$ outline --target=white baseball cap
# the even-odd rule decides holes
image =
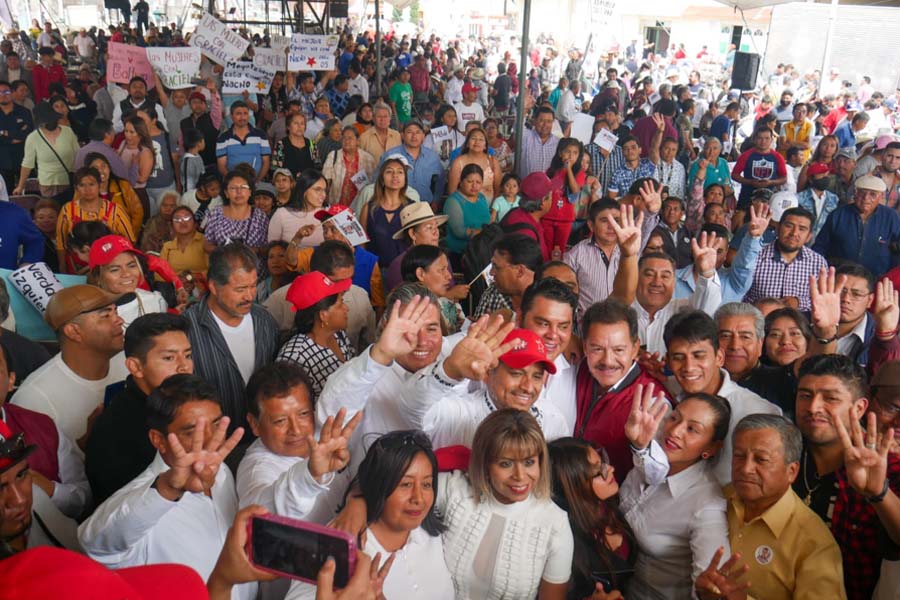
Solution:
[[[783,213],[788,210],[799,206],[799,202],[795,193],[788,191],[780,191],[772,195],[769,201],[770,213],[770,217],[772,221],[780,222]]]

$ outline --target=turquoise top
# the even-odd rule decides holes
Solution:
[[[480,229],[485,225],[490,223],[490,206],[485,196],[480,193],[477,200],[473,202],[468,201],[459,191],[452,193],[445,203],[444,212],[448,217],[446,244],[450,251],[457,253],[463,252],[470,238],[466,234],[466,229]]]

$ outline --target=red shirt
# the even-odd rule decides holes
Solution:
[[[543,218],[548,220],[573,222],[575,219],[575,204],[570,202],[566,192],[565,183],[567,180],[567,169],[561,167],[551,178],[555,184],[562,179],[563,186],[554,190],[551,208]],[[580,171],[574,176],[579,186],[583,186],[586,180],[586,171]]]
[[[500,224],[505,233],[522,234],[534,239],[540,244],[544,261],[549,261],[551,256],[551,249],[547,247],[542,227],[539,222],[532,217],[531,214],[518,207],[511,210],[505,215]],[[516,225],[522,225],[517,228]]]
[[[638,141],[641,147],[641,158],[647,158],[653,137],[656,131],[656,125],[653,121],[652,116],[646,116],[636,121],[631,133]],[[670,137],[678,141],[678,134],[670,118],[666,117],[663,139]]]
[[[624,434],[624,428],[632,407],[635,386],[654,384],[658,390],[660,383],[644,372],[642,368],[635,363],[623,381],[601,394],[595,381],[588,368],[586,360],[582,360],[577,373],[576,388],[577,416],[575,430],[575,437],[587,441],[596,448],[601,447],[605,449],[615,470],[616,479],[621,484],[633,466],[630,444]],[[667,392],[663,390],[670,405],[674,404]]]
[[[60,65],[52,64],[49,69],[38,63],[33,69],[32,74],[34,100],[35,104],[50,98],[49,87],[51,83],[59,83],[63,85],[67,83],[66,73]]]
[[[823,119],[822,124],[828,134],[833,134],[838,125],[846,118],[847,112],[844,107],[840,107],[832,110]]]

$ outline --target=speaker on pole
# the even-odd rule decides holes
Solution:
[[[736,52],[733,65],[731,85],[732,89],[747,90],[755,89],[760,65],[760,56],[754,53]]]

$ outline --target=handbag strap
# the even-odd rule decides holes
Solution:
[[[51,150],[59,162],[63,167],[65,172],[71,174],[68,167],[47,139],[41,132],[40,129],[37,129],[37,133],[46,144]]]

